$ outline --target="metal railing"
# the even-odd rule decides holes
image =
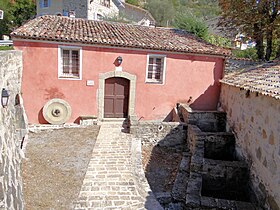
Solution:
[[[0,46],[12,46],[13,45],[13,41],[11,40],[0,40]]]

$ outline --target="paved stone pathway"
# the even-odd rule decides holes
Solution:
[[[74,205],[74,209],[78,210],[91,209],[97,210],[110,209],[118,210],[119,209],[162,209],[153,199],[151,208],[147,207],[149,203],[147,199],[149,200],[149,196],[143,196],[143,189],[139,189],[139,185],[136,177],[135,177],[131,146],[132,146],[132,139],[130,134],[122,132],[123,128],[120,124],[105,123],[101,125],[96,144],[93,150],[92,157],[89,163],[88,169],[80,192],[78,201]]]

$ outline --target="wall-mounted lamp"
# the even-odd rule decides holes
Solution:
[[[120,66],[121,65],[123,60],[121,56],[118,56],[117,59],[117,64]]]
[[[250,95],[250,90],[247,90],[245,94],[245,95],[247,99]]]
[[[10,96],[8,92],[4,87],[2,90],[1,99],[1,103],[4,109],[6,106],[7,108],[9,97]]]

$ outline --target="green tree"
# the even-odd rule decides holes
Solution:
[[[227,48],[231,47],[231,43],[230,39],[219,36],[218,35],[208,34],[206,41],[207,41],[212,44],[217,46],[224,47],[229,47]]]
[[[180,8],[185,11],[190,12],[195,16],[197,17],[205,20],[208,19],[215,17],[220,14],[220,9],[218,4],[218,0],[187,0],[189,1],[184,0],[180,0],[180,4],[178,8],[179,10]]]
[[[2,35],[7,35],[15,28],[21,25],[26,21],[34,17],[35,17],[36,12],[36,8],[34,3],[33,0],[17,0],[11,3],[9,0],[1,0],[0,3],[0,7],[4,12],[4,19],[0,21],[0,37],[2,37]]]
[[[234,0],[236,1],[228,0],[219,0],[219,4],[221,8],[222,12],[222,18],[220,22],[221,25],[233,30],[239,29],[243,33],[247,34],[255,39],[258,58],[261,59],[269,60],[271,57],[273,49],[273,40],[278,38],[276,34],[277,30],[279,30],[280,13],[279,12],[280,8],[280,4],[279,0]],[[263,52],[265,48],[264,43],[266,43],[266,53]],[[263,41],[266,40],[266,42]]]
[[[11,9],[11,12],[13,16],[13,21],[15,26],[20,26],[25,21],[35,17],[36,13],[36,7],[33,1],[34,0],[16,0]]]
[[[179,28],[187,31],[205,40],[207,40],[208,35],[208,31],[207,27],[203,21],[191,15],[187,14],[177,14],[173,25],[177,28]]]
[[[12,17],[10,12],[11,4],[9,0],[1,0],[0,3],[0,9],[4,11],[4,18],[1,20],[0,18],[0,40],[3,35],[8,35],[10,32],[10,28],[12,24]]]
[[[175,16],[175,10],[172,1],[166,0],[147,0],[145,7],[152,15],[155,19],[156,20],[156,24],[160,26],[170,26],[173,20],[174,14]]]

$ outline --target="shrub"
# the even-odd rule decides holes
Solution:
[[[196,17],[191,16],[193,15],[185,14],[178,14],[175,18],[174,22],[174,26],[177,28],[185,30],[207,41],[208,31],[206,24],[202,21]]]
[[[234,49],[232,52],[233,55],[238,58],[248,58],[253,60],[257,60],[258,58],[257,54],[257,50],[254,48],[248,48],[245,50]]]
[[[13,47],[11,46],[0,46],[0,50],[13,50]]]

